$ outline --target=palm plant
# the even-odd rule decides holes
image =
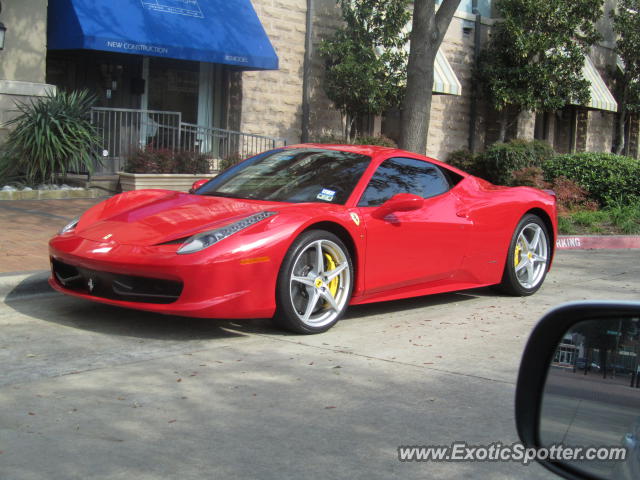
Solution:
[[[100,140],[90,120],[90,111],[96,98],[86,90],[69,92],[49,92],[46,96],[26,104],[17,103],[16,106],[20,114],[7,124],[13,127],[8,136],[0,160],[0,177],[23,177],[29,183],[54,182],[56,174],[64,174],[71,170],[84,170],[93,171],[94,162],[100,158],[97,154],[100,144]]]

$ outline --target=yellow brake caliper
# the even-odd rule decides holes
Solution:
[[[518,245],[517,243],[514,255],[514,266],[516,266],[517,267],[520,262],[522,248],[519,243]]]
[[[327,285],[332,296],[335,298],[338,289],[339,281],[338,275],[332,280]],[[332,257],[329,254],[325,253],[326,266],[326,270],[328,273],[336,268],[336,264]]]

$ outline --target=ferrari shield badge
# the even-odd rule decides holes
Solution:
[[[357,213],[353,212],[350,213],[352,219],[356,225],[357,226],[359,226],[360,222],[360,219]]]

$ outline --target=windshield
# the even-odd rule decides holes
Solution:
[[[195,192],[199,195],[205,195],[297,203],[314,202],[344,204],[371,160],[369,156],[354,153],[321,149],[300,148],[274,150],[253,157],[230,169],[208,182]]]

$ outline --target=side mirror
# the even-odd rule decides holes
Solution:
[[[189,193],[193,193],[210,180],[206,179],[201,179],[196,181],[192,184],[191,190],[190,188]]]
[[[381,219],[394,212],[403,211],[411,211],[420,209],[424,203],[424,199],[418,195],[406,193],[401,193],[393,196],[373,212],[373,217]]]
[[[517,384],[515,408],[518,434],[525,447],[535,453],[535,459],[545,467],[565,478],[606,479],[640,479],[640,302],[582,302],[568,304],[555,309],[541,319],[528,340],[521,363]]]

